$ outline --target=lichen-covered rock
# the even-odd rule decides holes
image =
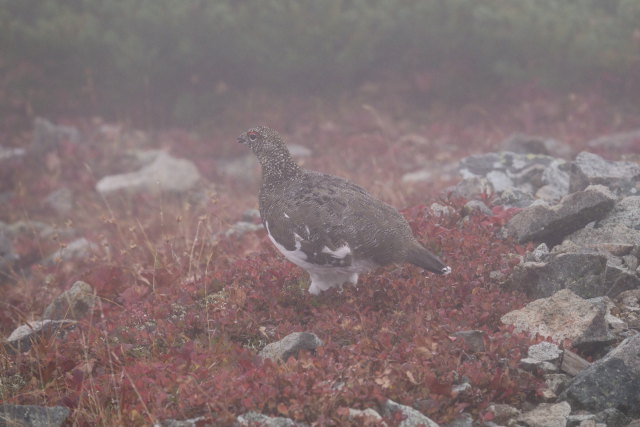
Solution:
[[[617,408],[622,410],[626,415],[634,417],[640,416],[640,333],[626,339],[604,357],[592,364],[576,376],[560,397],[571,402],[574,407],[586,409],[592,411],[600,411],[610,408]]]
[[[581,253],[563,253],[552,256],[548,262],[541,262],[533,261],[521,263],[514,268],[508,282],[511,288],[521,290],[534,299],[548,297],[563,289],[569,289],[581,297],[588,298],[605,295],[612,290],[606,284],[605,278],[607,263],[607,258],[604,254]],[[626,289],[616,289],[618,293]]]
[[[91,257],[92,255],[97,253],[99,249],[96,244],[83,237],[72,241],[59,249],[50,255],[42,261],[43,264],[48,266],[53,265],[59,262],[65,262],[75,260],[85,260]]]
[[[524,413],[518,417],[517,421],[529,427],[559,427],[566,426],[567,418],[571,412],[571,406],[566,401],[554,404],[548,404],[544,403],[530,411]]]
[[[44,319],[58,320],[67,319],[78,320],[87,315],[94,307],[96,297],[93,288],[88,283],[81,281],[76,281],[70,288],[54,299],[44,311],[42,317]]]
[[[640,165],[636,163],[619,161],[608,161],[601,157],[595,154],[587,152],[582,152],[577,155],[571,166],[570,173],[570,192],[580,191],[590,185],[597,184],[604,185],[617,192],[626,193],[626,189],[634,188],[636,183],[640,181]]]
[[[399,427],[438,427],[438,424],[417,410],[409,406],[399,404],[389,399],[384,403],[383,411],[385,416],[391,416],[397,412],[400,412],[404,417],[403,421],[400,422]]]
[[[259,356],[265,359],[270,359],[276,361],[285,361],[291,356],[296,356],[300,350],[305,350],[312,351],[323,345],[322,340],[314,334],[309,332],[295,332],[288,335],[279,341],[267,345],[260,351]]]
[[[348,410],[348,418],[353,421],[361,425],[366,426],[370,425],[381,426],[385,426],[387,425],[383,420],[380,414],[376,410],[369,408],[362,410],[350,408]]]
[[[175,193],[181,193],[192,189],[202,179],[196,165],[188,160],[175,158],[163,152],[158,154],[153,162],[136,172],[107,176],[100,179],[96,185],[96,190],[105,197],[115,193],[124,192],[129,194],[144,193],[158,193],[162,192]]]
[[[557,341],[571,339],[574,345],[611,342],[614,338],[609,332],[607,323],[605,318],[607,310],[604,302],[596,303],[583,299],[568,289],[564,289],[547,298],[539,299],[531,302],[521,309],[512,311],[502,316],[501,321],[505,324],[514,325],[516,330],[522,332],[527,332],[532,336],[539,334],[546,337],[550,337]]]
[[[553,245],[562,241],[563,237],[583,227],[590,222],[601,219],[613,208],[616,198],[605,186],[591,186],[584,190],[570,194],[562,199],[559,204],[552,207],[542,204],[533,204],[512,217],[506,227],[509,234],[513,236],[521,243],[529,241],[545,242],[549,245]]]
[[[564,142],[549,138],[519,133],[516,133],[509,136],[502,144],[502,148],[506,151],[524,154],[534,154],[555,156],[562,157],[568,157],[572,151],[570,146]]]
[[[67,419],[70,413],[69,409],[61,406],[47,407],[32,405],[12,405],[6,404],[0,406],[0,426],[58,427],[63,425]]]

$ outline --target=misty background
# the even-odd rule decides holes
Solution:
[[[181,0],[67,0],[0,0],[0,113],[6,123],[29,126],[34,116],[62,117],[94,115],[142,126],[197,126],[212,119],[239,100],[259,94],[268,100],[284,97],[316,97],[332,102],[365,96],[382,103],[390,93],[421,109],[437,104],[458,105],[530,86],[562,93],[590,90],[632,106],[640,95],[640,8],[638,0],[548,0],[526,1],[486,0],[327,0],[320,2],[305,0]]]

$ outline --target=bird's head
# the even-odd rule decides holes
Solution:
[[[257,126],[245,132],[238,137],[237,141],[249,146],[254,153],[260,158],[269,156],[281,152],[284,147],[286,151],[286,147],[280,135],[273,129],[263,126]]]

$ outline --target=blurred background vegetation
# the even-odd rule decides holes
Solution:
[[[398,88],[412,94],[415,102],[462,102],[488,94],[498,93],[514,85],[531,83],[562,92],[594,88],[628,101],[640,99],[640,0],[251,0],[0,0],[0,114],[46,115],[93,114],[157,125],[194,125],[214,115],[233,97],[255,90],[281,95],[309,96],[351,93],[369,82],[397,82]]]

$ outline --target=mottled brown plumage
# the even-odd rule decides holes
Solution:
[[[270,238],[276,247],[291,261],[308,271],[312,282],[309,291],[314,294],[346,282],[357,283],[358,274],[376,267],[393,263],[409,262],[438,274],[448,274],[451,270],[415,239],[406,220],[391,206],[374,198],[362,188],[344,179],[330,175],[303,169],[294,162],[280,135],[268,127],[257,127],[241,135],[237,140],[250,146],[261,164],[263,178],[259,197],[260,213]]]

